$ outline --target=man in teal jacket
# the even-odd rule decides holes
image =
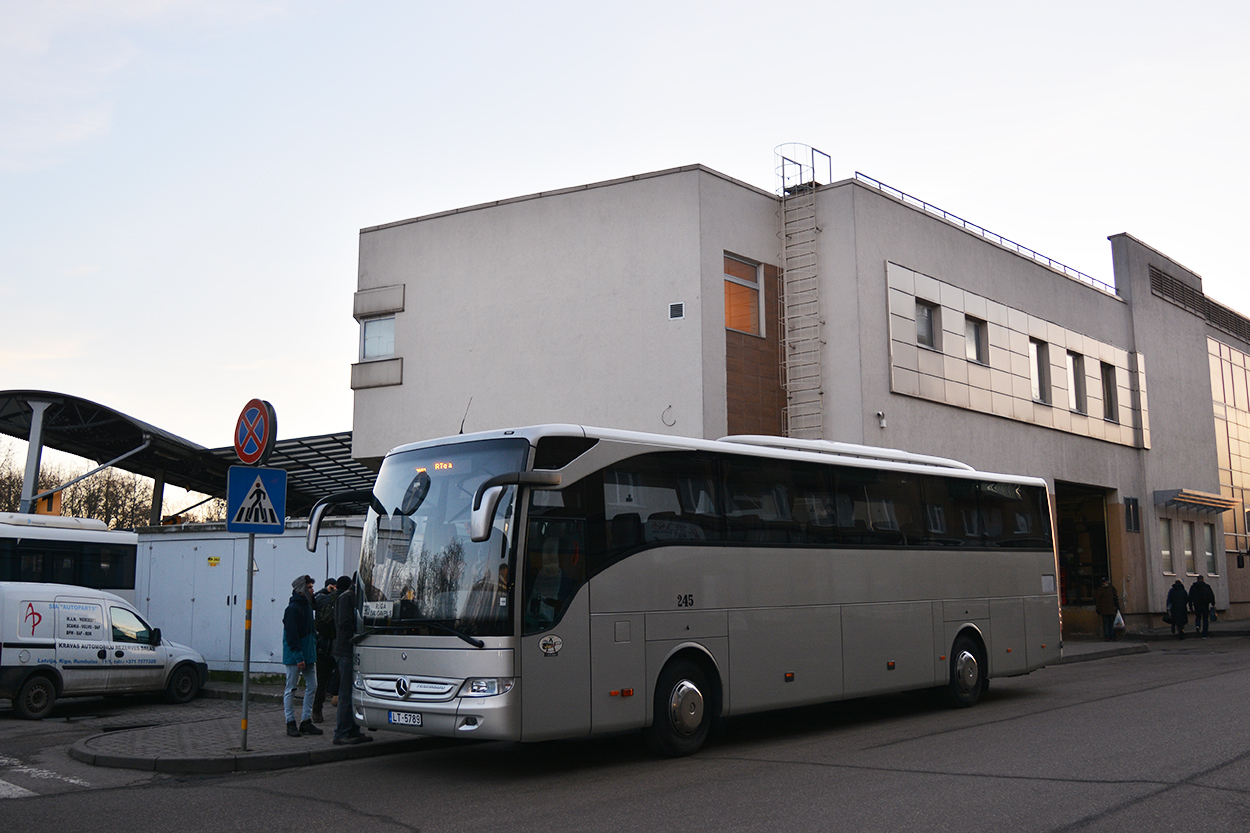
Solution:
[[[314,695],[317,686],[316,669],[316,636],[314,626],[313,591],[316,582],[308,575],[303,575],[292,581],[293,593],[283,616],[283,660],[286,670],[286,682],[283,701],[288,736],[298,737],[303,734],[320,735],[324,732],[314,725],[311,719]],[[297,725],[294,714],[293,699],[301,674],[305,681],[302,722]]]

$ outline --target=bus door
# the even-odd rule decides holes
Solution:
[[[518,563],[522,628],[520,662],[522,713],[521,740],[530,741],[590,732],[590,634],[589,593],[585,581],[584,521],[535,517],[529,521],[524,557]]]

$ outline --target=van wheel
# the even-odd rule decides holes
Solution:
[[[40,720],[50,716],[56,697],[55,685],[49,678],[42,676],[31,676],[21,685],[13,702],[14,709],[18,716],[24,719]]]
[[[183,665],[176,668],[172,674],[165,693],[168,700],[175,704],[182,704],[194,699],[199,689],[198,673],[192,666]]]
[[[973,639],[965,635],[961,635],[955,640],[950,657],[950,677],[946,690],[948,704],[958,707],[970,707],[978,701],[986,686],[986,667],[980,648]]]
[[[714,716],[711,708],[714,701],[712,683],[701,666],[686,659],[676,659],[665,666],[657,682],[653,706],[653,722],[647,731],[647,741],[653,750],[672,758],[693,754],[702,746],[707,737]]]

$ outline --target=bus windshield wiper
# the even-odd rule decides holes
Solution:
[[[415,627],[431,627],[455,636],[478,648],[485,648],[485,643],[481,640],[473,637],[457,629],[436,620],[424,619],[416,619],[412,620],[399,620],[403,623],[386,626],[375,626],[371,628],[371,632],[392,633],[405,631]]]

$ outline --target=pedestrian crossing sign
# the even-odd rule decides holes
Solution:
[[[282,533],[285,528],[285,515],[287,472],[282,469],[231,466],[228,473],[227,504],[227,530],[231,532],[262,533]]]

